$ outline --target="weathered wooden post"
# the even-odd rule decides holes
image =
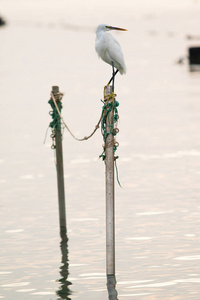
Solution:
[[[115,206],[114,183],[114,136],[110,127],[114,126],[113,121],[113,108],[107,116],[106,121],[106,129],[107,135],[105,143],[105,159],[106,193],[106,263],[107,275],[115,275]],[[109,85],[104,88],[104,102],[112,102],[114,98],[110,97],[113,88]]]
[[[63,159],[62,140],[61,125],[61,121],[59,115],[57,115],[56,126],[54,126],[55,141],[56,157],[57,177],[58,196],[59,212],[60,232],[61,236],[66,233],[66,220],[65,201],[65,197],[64,178]],[[52,93],[57,104],[62,100],[61,94],[60,94],[58,86],[53,86],[52,89]]]

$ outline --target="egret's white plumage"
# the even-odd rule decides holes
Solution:
[[[116,27],[109,26],[105,24],[101,24],[97,27],[96,32],[96,36],[95,47],[96,51],[101,59],[112,66],[112,61],[113,63],[115,68],[119,70],[120,74],[125,74],[126,72],[126,67],[125,65],[123,53],[120,45],[116,39],[107,31],[112,30],[121,30],[126,31],[126,29],[124,29]]]

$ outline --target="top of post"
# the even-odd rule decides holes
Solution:
[[[52,93],[54,94],[59,93],[59,87],[57,86],[52,86]]]
[[[57,86],[52,86],[52,93],[56,101],[57,102],[61,102],[63,95],[64,94],[59,92],[59,87]]]
[[[104,88],[104,95],[105,97],[111,94],[112,92],[112,86],[110,85],[106,85]]]

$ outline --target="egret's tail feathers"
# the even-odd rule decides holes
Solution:
[[[119,71],[121,75],[126,74],[126,68],[120,68]]]

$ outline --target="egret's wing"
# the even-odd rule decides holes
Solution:
[[[106,37],[108,37],[107,44],[107,50],[111,59],[111,61],[113,61],[116,68],[119,69],[120,73],[122,74],[126,72],[126,67],[125,65],[123,53],[120,45],[116,39],[111,35],[110,34]]]

